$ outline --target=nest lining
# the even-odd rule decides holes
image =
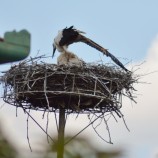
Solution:
[[[4,101],[10,104],[18,107],[22,107],[27,109],[57,111],[62,106],[66,111],[73,112],[99,112],[110,112],[114,111],[117,112],[121,108],[122,104],[120,97],[123,95],[129,96],[128,97],[133,100],[131,93],[133,89],[133,83],[136,81],[133,78],[132,73],[127,73],[117,68],[104,65],[98,65],[86,64],[82,67],[78,67],[58,66],[58,65],[39,62],[35,59],[30,59],[32,60],[27,60],[11,67],[5,74],[3,77],[4,87]]]

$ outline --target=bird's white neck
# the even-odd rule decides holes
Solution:
[[[61,46],[55,42],[53,43],[55,44],[57,51],[58,49],[58,52],[62,53],[67,51],[67,46]]]

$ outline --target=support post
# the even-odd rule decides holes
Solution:
[[[58,143],[57,154],[57,158],[63,158],[64,152],[64,139],[65,125],[65,109],[61,107],[60,106],[59,113],[59,124],[58,139]]]

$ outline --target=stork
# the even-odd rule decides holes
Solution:
[[[62,30],[59,31],[57,36],[54,38],[53,49],[53,53],[52,57],[54,56],[56,49],[64,55],[59,56],[58,59],[59,60],[60,58],[60,62],[62,56],[66,58],[70,63],[71,59],[68,59],[70,56],[68,58],[65,56],[68,56],[67,53],[70,54],[68,53],[72,54],[67,49],[69,45],[78,42],[82,42],[96,49],[101,52],[108,57],[109,57],[119,66],[127,72],[129,72],[128,71],[120,61],[106,49],[101,46],[90,39],[84,36],[84,32],[76,29],[72,26],[68,28],[67,27]],[[80,62],[80,59],[74,54],[73,54],[75,59],[78,59]]]
[[[60,53],[62,54],[57,58],[57,62],[59,66],[60,65],[75,66],[79,67],[83,66],[84,62],[84,61],[78,58],[77,55],[76,55],[73,53],[67,50],[68,51],[64,51]]]
[[[78,66],[79,67],[83,66],[84,62],[82,59],[78,58],[78,56],[71,52],[67,49],[68,47],[68,45],[60,45],[60,42],[63,37],[63,32],[64,28],[63,30],[59,30],[58,33],[58,35],[54,38],[53,49],[53,53],[52,57],[54,56],[56,49],[61,53],[59,57],[57,59],[57,64],[60,65],[74,66]]]

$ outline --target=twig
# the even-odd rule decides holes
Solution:
[[[98,119],[100,117],[98,117],[95,119],[86,126],[81,130],[79,131],[81,132],[79,132],[68,140],[69,141],[65,142],[65,146],[67,144],[75,138],[86,129]],[[103,114],[99,115],[102,116],[102,115]]]
[[[27,138],[29,147],[31,152],[32,152],[32,150],[29,139],[29,135],[28,131],[29,127],[28,129],[28,122],[29,116],[28,114],[27,121]]]
[[[130,131],[126,123],[124,116],[121,112],[120,110],[120,112],[121,116],[125,126],[128,131],[130,132]]]
[[[105,116],[104,118],[104,123],[105,121],[107,131],[108,131],[109,139],[110,144],[114,144],[112,142],[110,131],[109,127],[106,120],[105,120]]]
[[[99,137],[105,142],[108,143],[113,144],[111,140],[111,138],[109,128],[107,122],[105,122],[105,118],[103,113],[101,117],[98,118],[101,118],[100,124],[99,122],[94,128],[94,124],[92,124],[93,129],[98,136]],[[109,141],[105,140],[98,132],[96,129],[101,123],[103,119],[106,125],[106,128],[108,132],[109,137]],[[94,116],[99,117],[97,115]],[[91,121],[91,120],[90,119],[90,121]]]
[[[37,124],[46,135],[48,135],[49,138],[54,142],[55,142],[52,138],[42,127],[29,113],[28,111],[27,113],[27,110],[23,108],[24,112],[24,113],[28,114],[29,117]]]
[[[57,119],[56,112],[54,112],[55,120],[57,129],[57,133],[59,130],[58,123]]]
[[[47,95],[47,73],[45,73],[44,86],[44,93],[46,98],[48,109],[49,110],[50,110],[49,101]]]
[[[47,113],[47,118],[46,129],[46,133],[48,133],[48,129],[49,121],[49,110]],[[49,138],[47,134],[47,141],[49,144]]]
[[[94,95],[96,95],[96,91],[97,83],[97,79],[96,77],[94,88]]]
[[[100,104],[103,100],[104,99],[100,99],[100,101],[93,107],[95,108],[99,106],[97,105],[101,105]]]

